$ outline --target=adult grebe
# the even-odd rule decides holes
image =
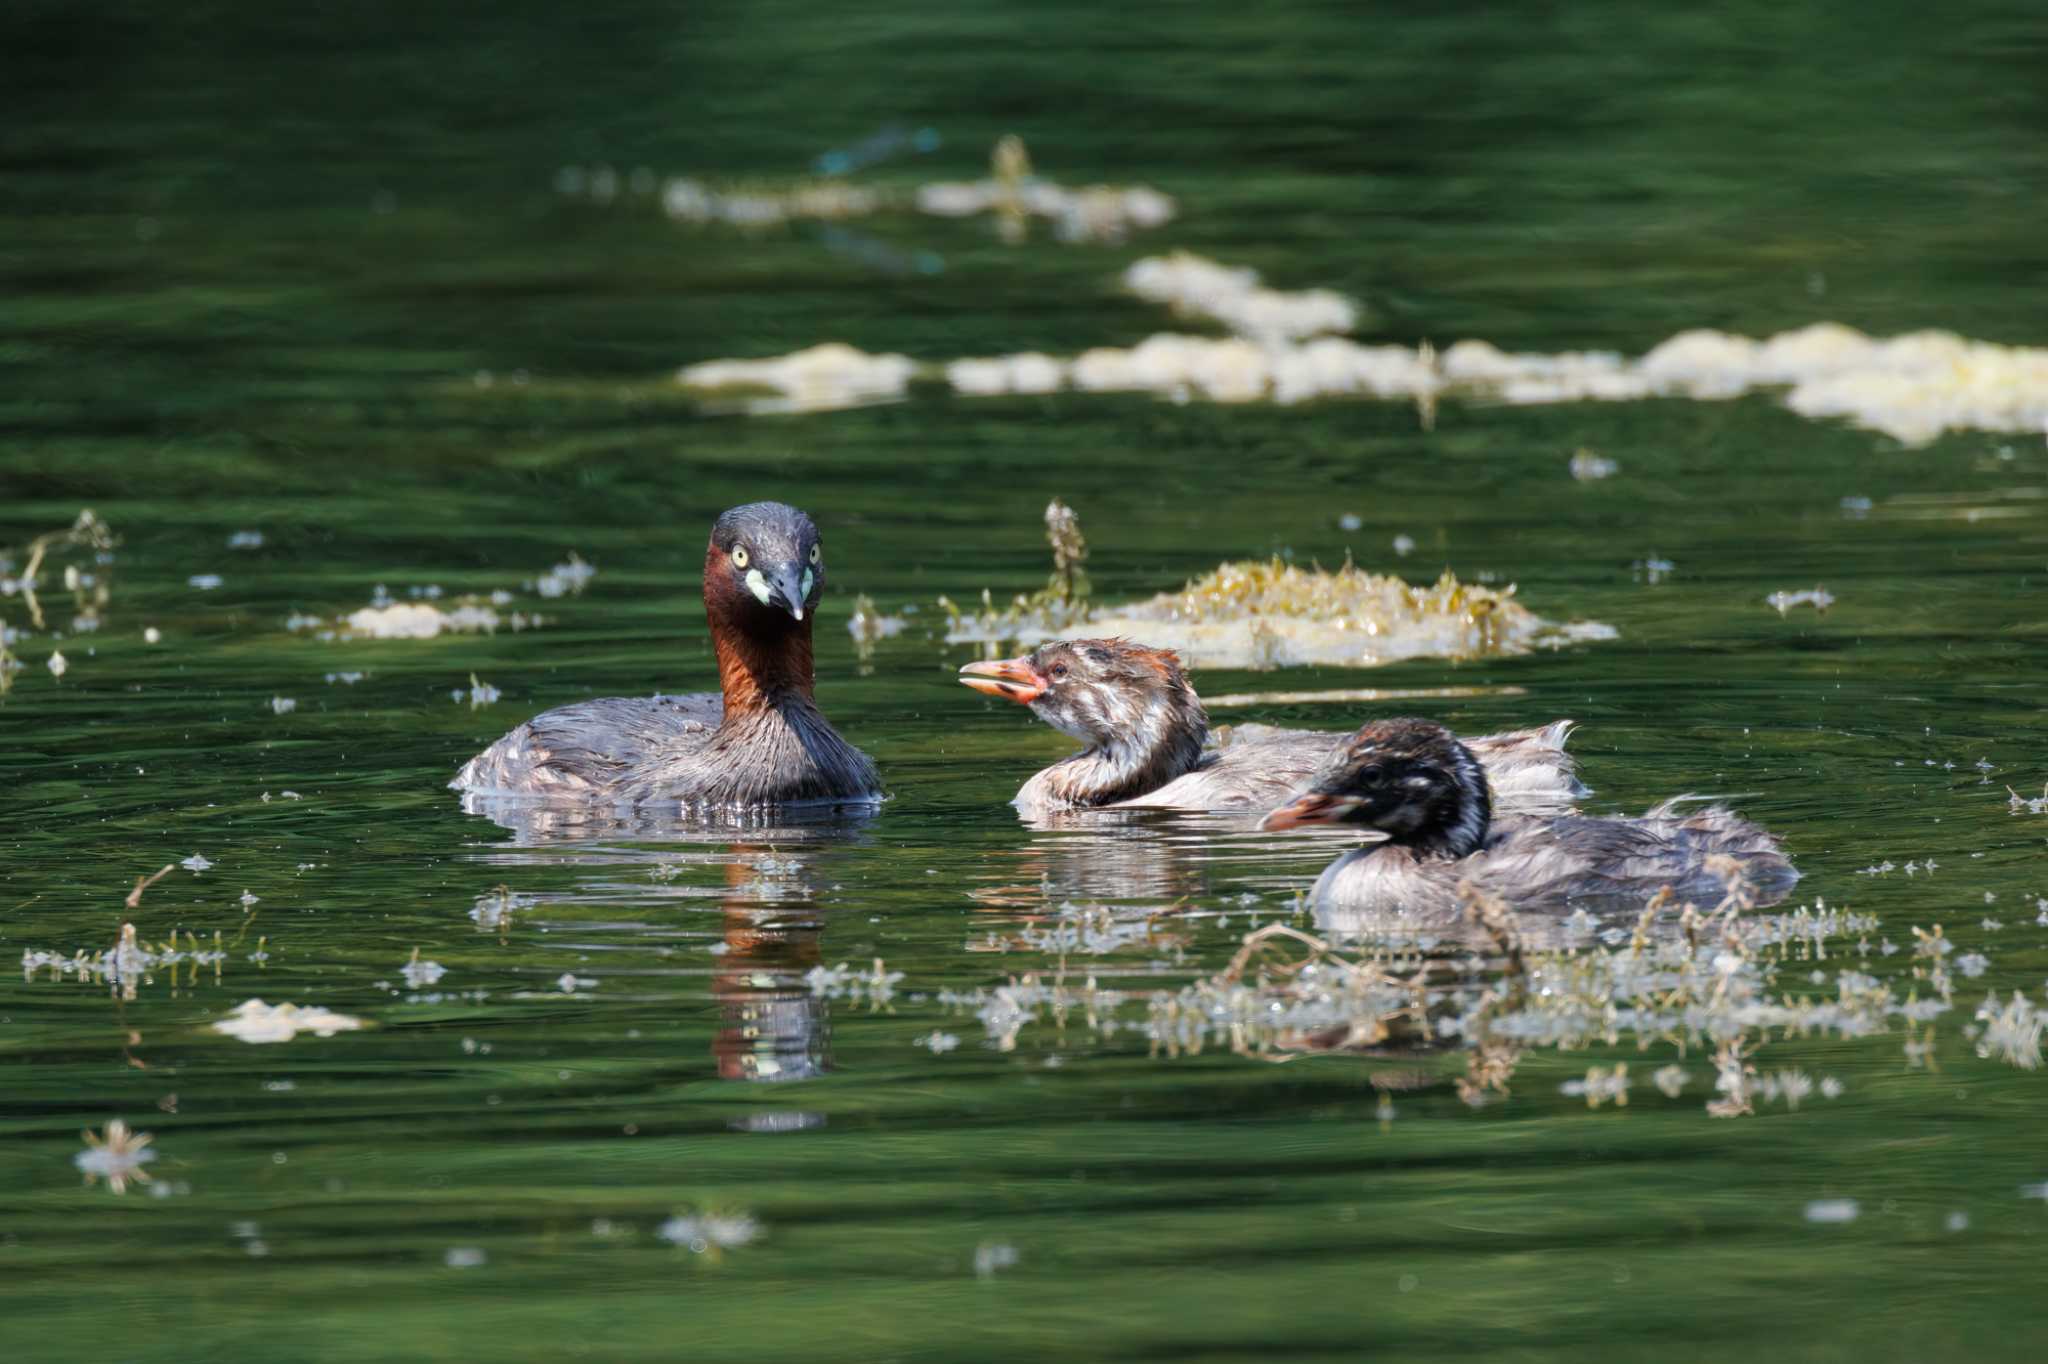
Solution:
[[[522,795],[632,805],[671,801],[707,810],[756,810],[798,802],[877,799],[881,791],[872,761],[841,738],[817,708],[813,695],[812,608],[824,584],[825,568],[818,530],[806,514],[779,502],[758,502],[727,510],[713,525],[703,568],[703,599],[717,660],[721,693],[590,700],[550,710],[524,723],[466,764],[449,786],[485,795]]]

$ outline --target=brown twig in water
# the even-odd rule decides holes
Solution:
[[[147,877],[137,877],[135,886],[126,897],[124,904],[130,910],[138,909],[143,892],[151,885],[176,869],[176,863],[166,865],[154,874]]]

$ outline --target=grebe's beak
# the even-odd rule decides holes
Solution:
[[[786,609],[795,621],[801,622],[805,619],[806,601],[810,584],[809,575],[792,567],[775,571],[767,578],[771,591],[769,603]]]
[[[1045,694],[1050,685],[1048,679],[1038,671],[1026,656],[1014,659],[968,663],[960,669],[962,683],[984,694],[1008,699],[1021,704],[1028,704]]]
[[[1284,830],[1307,824],[1341,822],[1364,801],[1358,798],[1311,791],[1299,794],[1287,803],[1271,811],[1262,818],[1256,828],[1262,831]]]

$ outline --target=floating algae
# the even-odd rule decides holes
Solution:
[[[967,611],[943,596],[938,605],[949,614],[948,643],[1032,645],[1078,632],[1127,637],[1153,647],[1175,650],[1189,667],[1266,669],[1304,665],[1372,666],[1423,656],[1470,658],[1508,655],[1583,641],[1616,638],[1613,628],[1593,621],[1557,625],[1513,601],[1514,588],[1496,589],[1462,582],[1447,570],[1431,587],[1414,587],[1397,577],[1368,573],[1348,561],[1336,572],[1294,565],[1281,560],[1227,562],[1176,591],[1122,607],[1096,610],[1083,564],[1088,552],[1074,512],[1056,498],[1044,513],[1055,565],[1046,587],[999,610],[985,590],[980,611]]]
[[[303,1031],[322,1038],[344,1031],[359,1030],[366,1026],[362,1019],[333,1012],[318,1006],[302,1007],[292,1003],[270,1005],[259,999],[250,999],[235,1008],[230,1015],[209,1025],[213,1031],[253,1044],[266,1044],[290,1041]]]
[[[1155,1055],[1187,1056],[1218,1048],[1275,1062],[1342,1052],[1453,1062],[1440,1073],[1475,1108],[1507,1095],[1518,1066],[1533,1056],[1627,1045],[1640,1054],[1675,1049],[1677,1060],[1595,1065],[1560,1088],[1594,1106],[1629,1102],[1631,1063],[1668,1099],[1677,1100],[1691,1080],[1682,1062],[1697,1053],[1710,1059],[1714,1080],[1704,1104],[1708,1116],[1733,1119],[1773,1103],[1794,1111],[1809,1097],[1838,1098],[1841,1081],[1792,1067],[1761,1069],[1756,1056],[1774,1040],[1877,1037],[1904,1031],[1909,1066],[1932,1061],[1936,1019],[1959,1011],[1941,932],[1913,931],[1920,944],[1909,968],[1884,981],[1869,973],[1875,918],[1820,903],[1773,915],[1754,914],[1756,894],[1733,862],[1725,862],[1723,900],[1705,911],[1661,893],[1645,906],[1633,929],[1576,914],[1564,935],[1485,896],[1468,897],[1465,923],[1429,939],[1401,927],[1321,937],[1280,922],[1246,933],[1223,969],[1176,987],[1114,988],[1112,964],[1093,960],[1080,981],[1069,975],[1073,937],[1041,928],[1039,943],[1002,939],[1003,951],[1035,948],[1060,959],[1051,972],[1024,972],[997,986],[937,992],[938,1003],[978,1017],[993,1048],[1013,1052],[1033,1025],[1051,1025],[1061,1047],[1071,1046],[1077,1020],[1098,1039],[1138,1034]],[[2017,992],[2008,1002],[1989,996],[1964,1034],[1982,1055],[2022,1069],[2038,1068],[2047,1013]],[[1051,927],[1064,929],[1091,911],[1067,906]]]
[[[1111,243],[1122,241],[1131,228],[1154,228],[1174,219],[1178,207],[1172,197],[1146,186],[1093,185],[1071,189],[1035,175],[1023,140],[1012,133],[998,140],[991,153],[991,177],[980,181],[930,183],[917,190],[916,205],[921,212],[934,216],[963,217],[994,214],[1002,239],[1013,244],[1026,240],[1033,217],[1053,220],[1060,241]]]
[[[1760,339],[1705,329],[1681,331],[1636,359],[1614,352],[1508,353],[1481,339],[1462,339],[1439,355],[1433,346],[1367,345],[1348,338],[1362,317],[1359,304],[1328,289],[1284,291],[1264,287],[1255,271],[1179,252],[1138,260],[1121,277],[1127,290],[1185,316],[1219,322],[1229,337],[1158,333],[1133,348],[1096,347],[1069,358],[1032,353],[956,360],[929,367],[965,396],[1057,391],[1148,392],[1177,401],[1296,403],[1331,396],[1413,401],[1429,430],[1442,397],[1519,404],[1666,399],[1720,401],[1775,388],[1792,411],[1810,418],[1844,418],[1909,445],[1923,445],[1950,431],[2048,432],[2048,348],[2001,345],[1932,329],[1881,339],[1826,321]],[[904,396],[920,365],[904,356],[864,356],[848,347],[819,347],[767,362],[718,361],[684,371],[685,382],[703,386],[748,382],[777,390],[780,400],[744,409],[755,412],[808,410]],[[931,186],[934,211],[996,211],[1021,224],[1040,190],[1026,162],[975,186]],[[1574,460],[1575,478],[1610,476],[1610,460]],[[865,390],[847,381],[871,376]]]
[[[1092,631],[1142,640],[1152,647],[1174,649],[1190,667],[1263,669],[1313,664],[1372,666],[1428,655],[1458,659],[1525,653],[1535,648],[1616,637],[1613,628],[1589,621],[1563,625],[1544,620],[1513,599],[1514,588],[1494,589],[1460,581],[1448,569],[1432,586],[1416,587],[1397,577],[1366,572],[1348,561],[1336,572],[1291,564],[1278,559],[1228,562],[1179,590],[1100,615],[1088,622]]]
[[[820,344],[785,356],[751,360],[724,359],[687,366],[677,373],[678,384],[721,400],[734,409],[751,414],[827,411],[902,398],[918,366],[905,356],[895,354],[870,355],[852,346],[837,342]]]

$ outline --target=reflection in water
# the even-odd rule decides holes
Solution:
[[[567,864],[591,870],[573,891],[553,894],[518,891],[503,883],[478,896],[471,915],[481,929],[505,936],[517,922],[544,921],[550,908],[566,913],[585,905],[673,909],[715,898],[721,921],[719,938],[707,947],[718,961],[709,983],[721,1020],[711,1048],[720,1078],[772,1082],[813,1078],[829,1069],[827,999],[805,979],[821,963],[825,917],[818,903],[817,866],[822,854],[864,839],[872,808],[823,808],[790,819],[751,815],[717,827],[679,824],[649,811],[470,796],[463,799],[467,812],[485,814],[517,836],[510,849],[487,851],[479,858],[506,867]],[[814,1113],[767,1113],[737,1124],[748,1130],[792,1130],[817,1124]],[[650,917],[606,926],[638,936],[672,932],[675,923]],[[621,835],[658,844],[617,841]]]
[[[1022,847],[997,855],[990,877],[998,883],[972,890],[973,899],[987,908],[1048,911],[1068,902],[1117,902],[1156,908],[1199,897],[1217,897],[1228,885],[1239,898],[1305,888],[1329,861],[1358,840],[1339,831],[1315,831],[1307,838],[1256,832],[1256,816],[1134,808],[1050,810],[1023,822],[1035,833]]]

